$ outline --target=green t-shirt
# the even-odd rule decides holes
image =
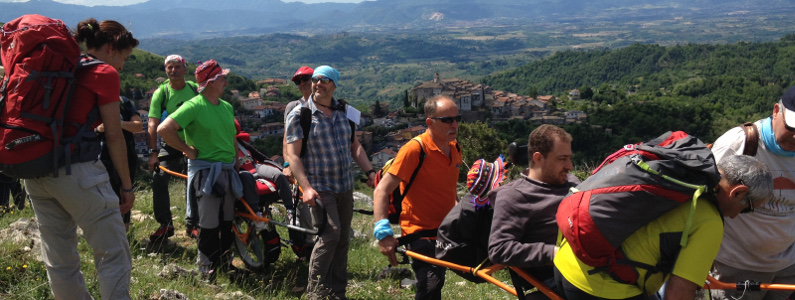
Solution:
[[[201,94],[184,103],[176,112],[168,116],[176,121],[180,126],[185,134],[185,142],[198,150],[198,159],[210,162],[217,162],[230,163],[234,161],[235,154],[234,141],[236,130],[234,122],[234,111],[232,105],[222,99],[218,105],[213,105]]]
[[[168,98],[166,105],[166,116],[171,113],[176,111],[183,103],[189,100],[197,95],[196,88],[197,90],[197,85],[191,81],[186,81],[186,86],[180,90],[173,90],[166,80],[153,94],[149,111],[149,117],[152,118],[163,120],[162,103],[164,101]],[[184,131],[180,130],[178,133],[181,140],[185,141]]]

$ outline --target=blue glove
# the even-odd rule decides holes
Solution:
[[[388,219],[381,219],[376,223],[374,227],[373,234],[376,239],[380,241],[382,239],[389,236],[394,236],[394,234],[389,222]]]

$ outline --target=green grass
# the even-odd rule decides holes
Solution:
[[[151,193],[147,184],[139,183],[141,187],[136,193],[132,225],[128,233],[133,261],[131,295],[133,299],[157,299],[161,289],[174,289],[191,299],[212,299],[219,293],[227,294],[239,291],[256,299],[305,299],[300,289],[306,286],[307,276],[307,262],[297,261],[291,249],[283,248],[279,260],[262,273],[249,275],[232,283],[227,276],[220,275],[215,285],[205,283],[196,277],[163,278],[158,276],[164,266],[172,263],[189,270],[195,270],[196,242],[185,236],[185,218],[184,187],[178,180],[171,183],[172,207],[176,232],[168,245],[154,245],[149,242],[149,235],[159,226],[152,216]],[[349,278],[347,294],[350,299],[413,299],[414,290],[401,288],[399,278],[376,281],[378,272],[389,263],[379,251],[372,237],[372,216],[355,213],[352,225],[355,230],[360,232],[367,238],[354,238],[351,242],[348,267]],[[26,244],[3,239],[0,243],[0,299],[52,299],[43,263],[35,259],[40,254],[25,250]],[[474,284],[448,271],[443,295],[444,299],[515,299],[512,295],[491,284]],[[82,260],[82,271],[89,291],[96,299],[100,299],[96,272],[88,244],[81,238],[78,246]],[[7,212],[0,217],[0,228],[4,228],[21,218],[33,218],[33,210],[29,206],[22,211]],[[509,276],[504,270],[494,275],[500,280],[510,284]],[[372,196],[372,190],[357,182],[357,190]],[[357,208],[372,209],[362,204],[357,204]],[[288,237],[286,231],[280,230],[282,238]],[[238,258],[235,264],[242,266]],[[225,299],[239,299],[232,297]]]

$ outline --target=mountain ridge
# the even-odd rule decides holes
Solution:
[[[72,25],[89,16],[99,19],[114,19],[126,25],[141,38],[162,37],[185,39],[287,32],[307,34],[347,31],[386,31],[412,29],[434,29],[451,27],[521,25],[547,22],[562,23],[596,22],[603,21],[620,22],[637,18],[657,17],[674,18],[729,15],[734,12],[743,11],[764,16],[765,11],[795,5],[784,0],[728,0],[669,0],[661,2],[650,0],[594,0],[467,0],[463,1],[441,0],[430,2],[422,0],[381,0],[356,3],[317,3],[283,2],[279,0],[195,0],[154,0],[126,6],[84,6],[55,2],[51,0],[30,0],[26,2],[0,3],[0,22],[7,22],[25,14],[34,13],[64,20],[68,24]]]

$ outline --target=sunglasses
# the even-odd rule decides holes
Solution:
[[[297,79],[293,82],[297,85],[301,85],[300,84],[311,80],[311,76],[301,76],[303,77],[295,78]]]
[[[430,119],[434,119],[439,120],[444,123],[449,124],[453,123],[453,121],[460,123],[462,119],[462,115],[458,114],[460,115],[455,116],[441,117],[433,117]]]
[[[741,211],[740,213],[743,214],[752,213],[755,211],[754,204],[752,200],[746,197],[747,201],[749,206]]]
[[[749,195],[747,193],[745,197],[742,201],[741,199],[741,203],[746,202],[747,202],[748,206],[748,207],[744,209],[739,213],[743,214],[752,213],[755,211],[754,204],[754,199],[751,199]],[[740,184],[745,185],[741,180],[740,183]]]
[[[317,83],[320,82],[324,84],[326,84],[334,81],[329,78],[325,77],[320,78],[314,77],[312,77],[311,80],[313,83]]]

